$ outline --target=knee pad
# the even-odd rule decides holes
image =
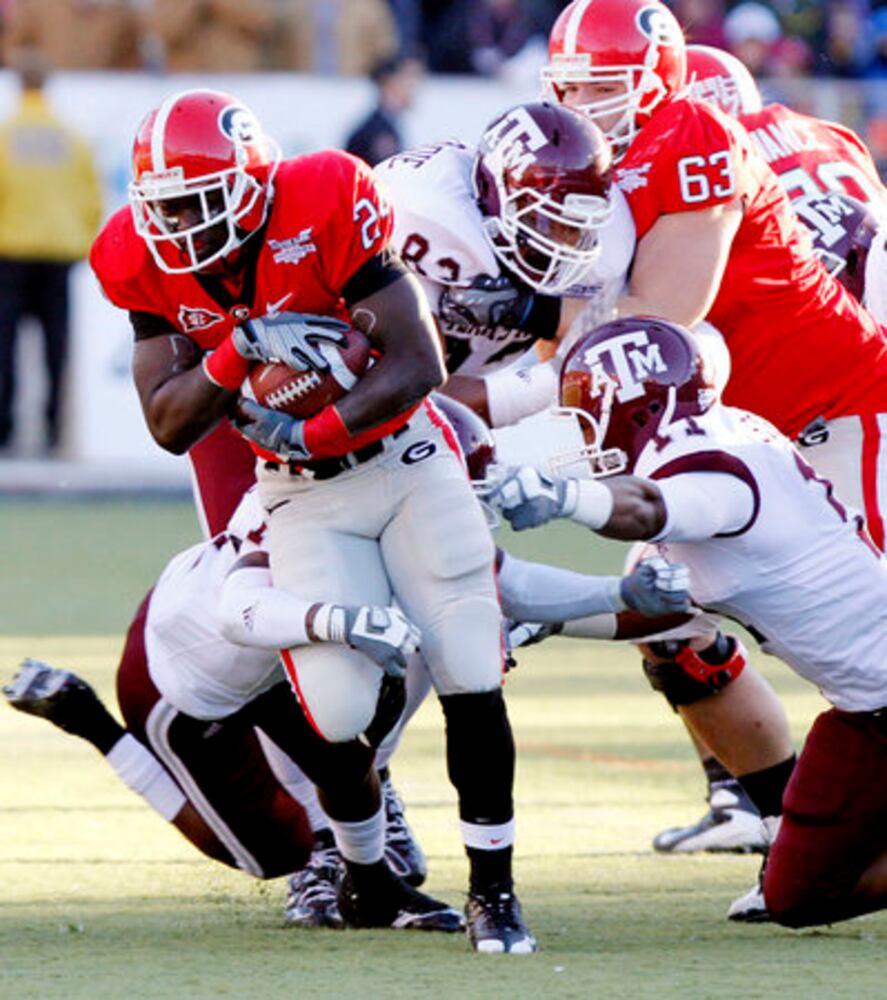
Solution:
[[[747,661],[746,651],[737,638],[719,633],[715,643],[701,651],[693,650],[685,639],[651,643],[646,647],[658,660],[643,659],[644,672],[652,688],[663,694],[674,709],[697,702],[721,691],[740,675]]]

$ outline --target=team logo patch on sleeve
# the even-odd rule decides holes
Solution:
[[[313,227],[308,227],[294,237],[282,240],[269,240],[268,243],[272,251],[274,263],[281,263],[298,264],[307,256],[317,251],[316,245],[311,242]]]
[[[177,318],[180,327],[186,332],[203,330],[223,320],[223,315],[204,308],[193,308],[181,304]]]
[[[646,163],[636,167],[632,167],[618,168],[616,174],[616,184],[623,192],[628,193],[648,185],[649,179],[648,175],[652,165],[651,163]]]

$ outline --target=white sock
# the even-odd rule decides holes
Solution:
[[[380,806],[378,812],[368,819],[356,822],[343,822],[330,819],[330,825],[334,833],[339,851],[346,860],[359,864],[370,865],[382,860],[384,854],[385,834],[385,822],[384,809]]]
[[[466,847],[483,850],[499,850],[513,845],[515,836],[515,822],[513,818],[506,823],[498,825],[487,825],[477,824],[460,821],[463,842]]]
[[[172,821],[187,802],[186,797],[157,759],[148,749],[127,732],[110,750],[105,758],[123,782],[146,801],[165,821]]]

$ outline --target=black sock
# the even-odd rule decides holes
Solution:
[[[330,849],[336,846],[334,835],[331,829],[327,827],[324,827],[313,831],[314,842],[312,850],[321,851]]]
[[[466,851],[470,862],[470,889],[471,893],[486,894],[493,892],[511,892],[513,887],[512,873],[512,846],[496,850],[485,850],[467,847]]]
[[[733,776],[715,756],[711,755],[702,760],[702,766],[705,773],[709,788],[717,784],[723,784],[735,780]]]
[[[107,710],[102,703],[97,700],[76,714],[55,723],[67,733],[81,737],[94,745],[103,756],[107,755],[118,741],[126,734],[126,730]]]
[[[782,814],[782,800],[785,788],[795,766],[796,756],[792,756],[780,763],[767,768],[737,777],[740,783],[748,796],[758,809],[762,817],[771,816],[778,816]]]

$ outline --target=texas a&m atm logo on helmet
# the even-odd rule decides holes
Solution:
[[[668,428],[678,421],[702,415],[717,401],[719,394],[715,370],[694,336],[678,325],[654,317],[630,317],[605,323],[578,340],[565,359],[560,378],[560,405],[579,419],[585,442],[581,455],[569,455],[569,464],[583,458],[590,461],[593,474],[600,476],[632,471],[645,446],[656,441],[663,446],[670,440]]]

